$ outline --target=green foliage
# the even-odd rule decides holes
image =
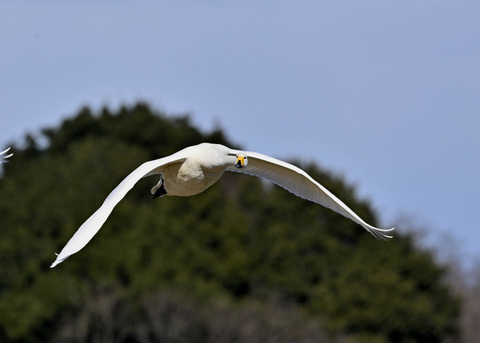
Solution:
[[[433,261],[429,253],[415,248],[410,237],[398,234],[389,242],[377,241],[354,223],[327,209],[296,197],[280,188],[245,175],[225,175],[217,185],[194,197],[151,199],[149,190],[158,180],[154,178],[141,180],[115,209],[101,230],[84,249],[53,270],[48,269],[55,255],[89,215],[98,208],[111,190],[131,171],[144,161],[170,154],[186,146],[206,141],[231,145],[220,130],[205,134],[194,128],[187,117],[167,117],[140,103],[130,108],[122,107],[117,114],[105,108],[96,114],[86,107],[56,128],[43,129],[44,148],[31,136],[27,136],[25,148],[15,147],[15,159],[6,165],[0,184],[0,263],[3,271],[0,280],[0,342],[71,341],[94,342],[114,341],[119,342],[219,342],[224,341],[247,342],[287,341],[388,342],[440,342],[449,335],[455,334],[458,304],[441,281],[445,271]],[[356,199],[354,190],[341,179],[313,165],[302,165],[307,171],[369,222],[375,223],[375,216],[368,203]]]

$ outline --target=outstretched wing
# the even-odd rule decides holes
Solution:
[[[141,165],[128,175],[107,197],[101,207],[88,218],[77,231],[58,255],[56,259],[51,266],[51,268],[62,262],[71,255],[82,249],[93,237],[100,229],[114,208],[124,197],[133,186],[143,177],[161,173],[161,169],[170,164],[183,162],[186,158],[185,150],[182,150],[170,156],[163,158],[146,162]]]
[[[315,180],[303,170],[291,164],[259,153],[251,152],[243,152],[248,158],[248,165],[244,168],[227,167],[228,171],[244,173],[268,179],[292,193],[300,197],[322,205],[335,211],[352,220],[360,225],[377,238],[390,238],[392,237],[384,233],[394,230],[394,228],[388,229],[380,229],[368,224],[363,220],[351,209],[333,194]]]

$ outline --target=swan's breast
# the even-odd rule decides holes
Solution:
[[[206,165],[200,161],[190,158],[179,164],[175,164],[167,167],[163,172],[163,176],[167,193],[167,195],[184,196],[191,196],[202,192],[218,181],[225,171],[225,166],[216,166]]]

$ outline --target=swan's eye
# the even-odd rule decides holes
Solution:
[[[247,166],[248,164],[248,160],[247,156],[245,156],[237,155],[237,161],[236,159],[235,167],[239,168],[243,168]]]

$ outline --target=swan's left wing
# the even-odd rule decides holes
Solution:
[[[9,155],[3,155],[6,154],[10,149],[10,147],[5,150],[1,152],[0,153],[0,164],[3,163],[7,163],[8,161],[7,159],[12,156],[13,156],[13,153],[7,154]]]
[[[248,156],[248,165],[243,168],[236,168],[233,166],[227,168],[228,171],[244,173],[268,179],[292,193],[300,197],[322,205],[335,211],[352,220],[360,225],[377,238],[392,238],[384,232],[392,231],[394,229],[380,229],[368,224],[344,203],[309,175],[303,170],[289,163],[255,152],[246,152],[236,151],[236,153],[242,153]]]
[[[62,262],[71,255],[82,249],[93,237],[100,229],[114,208],[118,203],[139,180],[143,177],[161,173],[162,168],[170,164],[183,162],[186,158],[184,149],[170,156],[144,163],[127,176],[109,195],[105,200],[101,207],[86,220],[57,256],[56,260],[52,263],[51,268]]]

